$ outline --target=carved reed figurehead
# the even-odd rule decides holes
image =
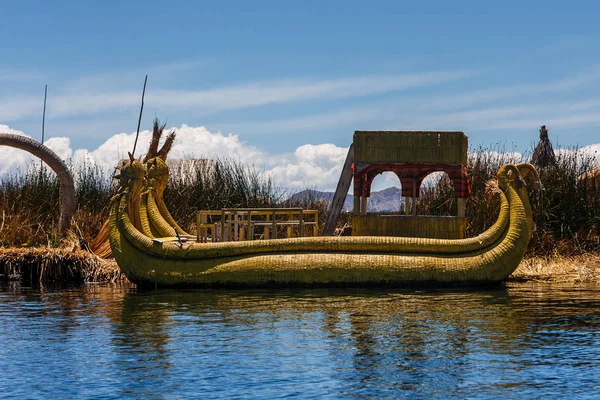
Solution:
[[[158,195],[162,195],[165,189],[168,182],[169,176],[169,169],[165,161],[160,157],[156,157],[151,159],[147,163],[147,168],[148,186],[153,189]]]
[[[119,171],[115,174],[114,179],[118,179],[119,183],[119,192],[129,191],[133,188],[141,188],[146,174],[146,170],[144,165],[141,161],[137,160],[130,156],[130,160],[123,160],[121,164],[115,168]]]
[[[526,163],[517,164],[517,168],[521,176],[526,182],[529,188],[535,190],[541,190],[542,186],[540,178],[538,173],[536,169],[532,164]]]
[[[131,183],[143,180],[145,173],[145,168],[142,162],[138,160],[132,160],[129,164],[125,171],[128,178]]]

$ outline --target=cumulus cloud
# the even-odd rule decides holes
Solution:
[[[335,188],[341,172],[348,150],[348,148],[339,147],[332,144],[325,144],[315,145],[307,144],[297,148],[293,154],[276,156],[270,163],[273,165],[265,171],[276,183],[292,188],[297,188],[326,189],[330,190]]]
[[[569,160],[574,161],[577,166],[582,170],[584,170],[600,165],[600,144],[592,144],[584,147],[564,148],[555,149],[555,154],[565,160]]]
[[[331,190],[335,189],[348,149],[331,144],[305,145],[298,147],[294,153],[271,154],[240,140],[238,135],[231,134],[225,135],[220,132],[212,133],[204,127],[192,127],[183,124],[180,128],[170,128],[178,135],[170,154],[171,159],[184,159],[207,158],[231,159],[255,166],[266,176],[271,177],[278,186],[293,189],[314,188]],[[110,138],[96,149],[91,151],[80,149],[75,152],[74,165],[80,165],[84,162],[97,164],[107,167],[112,167],[127,156],[135,141],[135,133],[119,133]],[[141,131],[135,156],[139,157],[144,154],[151,137],[151,131]]]
[[[201,158],[231,158],[245,162],[252,163],[264,157],[264,153],[256,147],[241,142],[238,136],[233,134],[225,135],[219,132],[215,133],[210,132],[204,127],[191,127],[183,125],[179,128],[166,129],[165,132],[176,131],[177,138],[170,152],[170,157],[186,159]],[[132,151],[135,142],[136,132],[115,134],[94,150],[80,149],[75,152],[75,164],[85,161],[107,166],[114,166],[121,160],[127,157],[128,152]],[[150,130],[145,130],[140,132],[135,155],[139,158],[145,154],[152,135]]]
[[[180,127],[167,129],[176,131],[177,138],[170,154],[171,159],[184,159],[207,158],[231,159],[255,166],[266,176],[272,177],[277,186],[292,189],[313,188],[327,190],[335,189],[348,149],[331,144],[305,145],[298,147],[294,153],[271,154],[240,140],[238,135],[209,132],[205,127],[192,127],[184,125]],[[133,149],[136,133],[116,133],[95,149],[72,149],[68,137],[50,138],[44,143],[76,169],[86,165],[96,165],[109,172]],[[18,168],[25,168],[35,161],[35,158],[22,150],[7,148],[4,153],[8,155],[0,160],[0,173],[14,172]],[[144,156],[151,138],[151,130],[140,131],[136,152],[138,158]],[[0,133],[12,133],[24,135],[22,132],[14,130],[4,125],[0,125]]]
[[[19,169],[23,170],[39,160],[27,152],[19,149],[8,147],[2,148],[2,157],[0,157],[0,174],[2,174]],[[52,138],[47,140],[44,144],[56,153],[61,158],[64,160],[71,158],[72,154],[72,150],[70,144],[70,139],[63,137],[61,138]],[[5,125],[0,125],[0,133],[6,133],[26,136],[31,137],[23,132],[12,129]]]
[[[258,168],[266,176],[271,177],[277,186],[291,190],[314,189],[330,191],[335,190],[348,151],[348,147],[340,147],[330,143],[320,144],[306,144],[299,147],[292,153],[272,154],[242,141],[238,135],[218,132],[211,132],[204,127],[191,127],[183,124],[180,128],[169,128],[177,133],[177,138],[170,154],[170,159],[197,159],[201,158],[216,159],[232,159]],[[72,149],[69,138],[61,137],[49,139],[44,143],[76,169],[86,165],[96,165],[108,173],[133,149],[136,133],[117,133],[95,149]],[[38,160],[24,151],[7,147],[3,151],[4,157],[0,158],[0,174],[26,168]],[[490,160],[501,160],[515,163],[525,161],[523,153],[511,151],[481,151],[469,154],[471,158],[478,157]],[[399,187],[400,183],[393,173],[384,173],[373,181],[373,190],[379,190],[392,186]],[[151,130],[140,131],[136,152],[138,159],[144,155],[151,138]],[[576,149],[578,159],[593,157],[597,160],[600,150],[600,143]],[[21,131],[14,130],[5,125],[0,125],[0,133],[10,133],[24,135]],[[556,149],[558,154],[574,153],[574,149]],[[440,178],[433,173],[427,182],[431,183]]]

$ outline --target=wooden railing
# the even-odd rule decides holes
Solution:
[[[302,237],[306,236],[307,227],[312,227],[312,236],[318,236],[318,210],[304,210],[300,208],[225,208],[219,211],[203,210],[198,211],[196,219],[198,242],[207,242],[210,238],[213,242],[226,241],[235,241],[278,238],[280,235],[279,228],[285,228],[285,232],[280,233],[285,237],[291,238],[296,230],[296,236]]]

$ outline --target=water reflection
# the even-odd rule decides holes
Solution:
[[[339,290],[323,289],[276,291],[162,291],[137,293],[131,288],[92,285],[62,290],[30,290],[16,286],[0,288],[0,340],[8,345],[0,347],[0,367],[16,372],[12,378],[0,377],[0,388],[14,379],[19,383],[9,392],[19,397],[21,386],[28,383],[38,398],[63,392],[79,396],[91,393],[111,397],[171,397],[175,396],[248,397],[400,397],[413,395],[431,397],[527,396],[589,394],[599,383],[600,369],[598,344],[600,323],[600,297],[595,286],[547,286],[539,284],[514,284],[494,290],[480,291]],[[48,376],[35,366],[42,348],[46,365],[56,372]],[[82,389],[81,381],[91,386]]]

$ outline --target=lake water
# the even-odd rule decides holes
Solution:
[[[306,290],[284,291],[162,290],[139,293],[128,287],[91,285],[65,289],[30,289],[18,285],[0,286],[0,398],[346,398],[566,398],[600,398],[600,287],[585,285],[548,285],[529,283],[476,291],[452,290],[421,291],[409,290]]]

